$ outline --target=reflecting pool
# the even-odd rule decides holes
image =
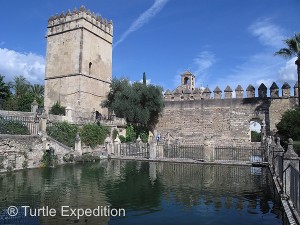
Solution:
[[[100,224],[118,225],[151,224],[175,225],[184,224],[190,225],[195,224],[252,224],[282,224],[280,206],[274,197],[275,193],[270,174],[268,168],[253,168],[245,166],[211,165],[168,163],[110,160],[103,160],[99,162],[59,166],[55,168],[42,168],[19,171],[8,174],[0,174],[0,224],[53,224],[57,225],[74,224],[89,224],[93,225]],[[17,213],[13,216],[8,216],[8,206],[13,206]],[[123,209],[126,213],[115,216],[111,215]],[[79,214],[84,209],[84,215]],[[111,216],[107,216],[110,211]]]

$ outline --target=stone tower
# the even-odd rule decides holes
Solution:
[[[112,76],[112,52],[113,30],[112,22],[107,20],[88,11],[83,6],[78,10],[75,8],[73,12],[69,11],[65,14],[57,15],[49,18],[46,38],[47,38],[46,66],[45,77],[45,109],[48,111],[54,103],[59,102],[62,106],[69,107],[73,110],[83,113],[91,113],[94,109],[106,114],[99,104],[106,98]]]
[[[194,90],[195,88],[195,76],[189,71],[185,71],[181,76],[181,86],[185,86],[186,88],[190,90]]]

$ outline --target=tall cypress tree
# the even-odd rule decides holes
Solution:
[[[146,73],[144,71],[143,76],[143,84],[146,85]]]

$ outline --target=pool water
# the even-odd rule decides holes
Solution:
[[[0,174],[0,224],[53,224],[57,225],[64,224],[103,224],[116,225],[153,224],[174,225],[185,224],[189,225],[196,224],[252,224],[282,224],[280,205],[276,199],[272,178],[267,168],[254,168],[246,166],[211,165],[168,163],[144,162],[137,161],[103,160],[99,162],[59,166],[55,168],[42,168],[19,171],[8,174]],[[62,206],[74,209],[105,209],[112,209],[112,213],[122,209],[126,213],[119,216],[91,215],[71,215],[69,211],[62,216]],[[45,207],[57,211],[55,216],[46,215],[45,210],[40,210],[40,215],[29,215],[29,208],[33,211]],[[19,212],[15,217],[9,216],[7,210],[9,206],[15,206]],[[28,206],[25,211],[24,206]]]

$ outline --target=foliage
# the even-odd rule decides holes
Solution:
[[[275,52],[275,55],[279,55],[284,57],[285,58],[297,57],[297,59],[295,62],[295,63],[297,66],[297,72],[298,78],[297,82],[299,87],[298,90],[298,104],[300,107],[300,33],[295,33],[294,38],[289,38],[285,40],[284,41],[286,45],[286,48],[281,48],[279,51]]]
[[[132,125],[128,125],[126,128],[126,142],[135,142],[137,137],[137,135],[133,126]]]
[[[59,102],[57,101],[51,108],[49,112],[50,114],[57,115],[65,115],[65,107],[61,106]]]
[[[146,73],[144,71],[143,76],[143,85],[147,85]]]
[[[140,134],[140,139],[141,137],[142,142],[147,143],[148,141],[148,136],[149,136],[147,132],[146,131],[142,131]]]
[[[74,162],[74,161],[75,158],[73,154],[65,154],[63,157],[63,161],[68,163],[69,162]]]
[[[30,112],[31,110],[31,106],[32,102],[36,99],[38,104],[41,105],[43,105],[43,98],[35,98],[34,94],[29,92],[28,92],[23,95],[17,98],[16,96],[11,96],[5,100],[3,104],[3,108],[4,110],[19,111]]]
[[[119,133],[117,129],[113,129],[112,134],[112,138],[114,141]]]
[[[21,76],[16,76],[13,78],[13,82],[10,83],[11,88],[14,90],[15,95],[17,98],[20,97],[28,92],[30,87],[30,83],[28,82],[24,76],[20,75]]]
[[[251,131],[251,142],[261,142],[261,134],[256,131]]]
[[[0,116],[0,134],[4,134],[21,135],[29,135],[30,133],[27,126],[20,121],[7,120]]]
[[[44,85],[34,84],[30,86],[30,92],[33,93],[36,98],[39,98],[44,96]]]
[[[2,106],[4,110],[21,111],[31,111],[31,105],[34,100],[36,100],[39,105],[42,106],[44,101],[43,97],[44,91],[44,87],[45,86],[36,84],[32,85],[27,81],[25,77],[21,76],[16,76],[13,81],[6,85],[6,89],[10,87],[14,90],[14,95],[10,94],[6,96],[4,103],[3,101],[3,106]],[[1,89],[1,77],[4,77],[0,75],[0,93],[2,92]]]
[[[8,98],[11,94],[10,90],[9,85],[4,82],[4,75],[3,77],[0,73],[0,99],[4,99]]]
[[[98,160],[99,160],[99,156],[95,156],[90,154],[91,153],[85,153],[81,156],[76,157],[73,159],[77,162],[92,162]]]
[[[133,125],[131,124],[126,127],[126,136],[124,141],[122,141],[120,135],[119,137],[122,143],[123,142],[135,142],[138,137],[139,135],[141,139],[144,143],[146,143],[148,142],[148,135],[149,131],[147,127],[143,126]]]
[[[152,130],[158,121],[159,115],[162,112],[164,105],[163,101],[162,88],[158,86],[150,85],[145,85],[141,83],[137,82],[131,84],[129,80],[123,78],[121,79],[113,79],[110,87],[111,89],[108,95],[106,100],[102,102],[102,106],[110,109],[110,110],[115,112],[116,116],[123,118],[126,118],[127,122],[135,124],[140,124],[147,127],[150,130]]]
[[[25,169],[28,167],[28,161],[26,160],[24,160],[22,164],[22,168]]]
[[[83,126],[81,132],[81,139],[85,144],[94,148],[98,145],[103,144],[105,139],[110,132],[109,128],[100,125],[94,124],[87,124]]]
[[[144,126],[140,126],[136,125],[137,126],[133,126],[137,137],[140,136],[141,140],[145,143],[149,142],[148,141],[148,136],[149,132],[148,128]]]
[[[57,165],[58,164],[58,160],[57,155],[49,153],[51,152],[49,151],[45,151],[44,153],[41,161],[44,167],[48,167]]]
[[[281,121],[276,125],[278,132],[278,134],[285,138],[286,139],[291,138],[294,140],[300,140],[300,119],[299,121],[300,115],[300,107],[297,108],[293,110],[290,110],[286,111],[282,116]]]
[[[295,151],[298,155],[300,158],[300,141],[294,141],[293,146]]]
[[[0,169],[5,169],[4,165],[4,161],[5,159],[3,155],[1,156],[0,157]]]
[[[119,135],[119,140],[120,138],[121,143],[125,143],[126,141],[126,137],[122,136],[124,135]]]
[[[285,48],[280,49],[279,51],[275,52],[275,55],[279,55],[285,57],[285,58],[289,58],[295,56],[299,58],[300,56],[300,33],[296,33],[294,37],[295,38],[289,38],[285,40],[284,41],[287,47]]]
[[[75,138],[77,134],[79,131],[79,126],[70,124],[67,122],[56,122],[58,123],[54,123],[52,126],[48,126],[46,130],[47,134],[51,137],[65,145],[70,147],[74,147],[75,145]]]

